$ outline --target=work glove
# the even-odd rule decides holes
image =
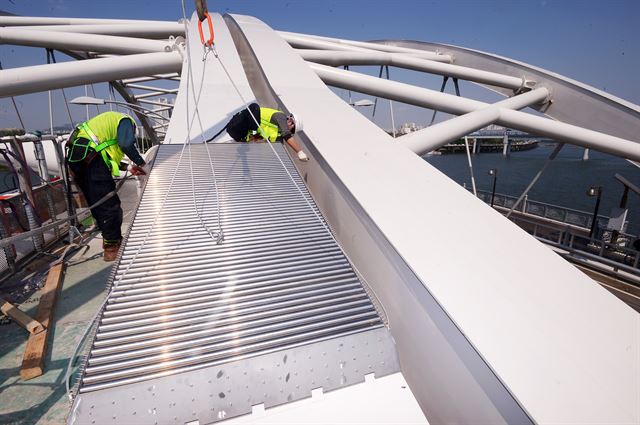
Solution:
[[[305,152],[301,150],[297,154],[299,160],[302,161],[308,161],[309,159]]]
[[[137,176],[145,175],[147,174],[143,167],[145,165],[141,166],[135,165],[130,165],[129,167],[129,171],[130,171],[132,175]]]

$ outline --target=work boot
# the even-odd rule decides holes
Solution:
[[[120,248],[120,242],[116,242],[118,243],[108,243],[103,244],[103,248],[104,252],[103,254],[103,258],[105,262],[111,262],[116,260],[118,252]]]

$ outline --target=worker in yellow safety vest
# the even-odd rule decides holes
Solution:
[[[261,107],[256,103],[252,103],[246,108],[235,114],[223,129],[217,134],[208,140],[208,142],[214,139],[225,130],[236,141],[244,141],[267,140],[271,142],[283,141],[293,149],[297,155],[298,159],[302,161],[308,161],[309,159],[305,152],[301,149],[297,141],[293,138],[293,134],[302,129],[302,123],[300,118],[291,114],[288,115],[283,112],[276,109]]]
[[[146,164],[136,147],[135,124],[130,116],[117,112],[102,113],[79,125],[71,135],[67,147],[67,163],[76,183],[84,195],[89,205],[93,205],[111,192],[115,192],[116,186],[112,177],[120,174],[121,162],[126,154],[136,165],[129,168],[133,175],[143,175],[147,173],[143,168]],[[97,226],[101,230],[103,239],[104,261],[115,261],[122,240],[121,228],[123,217],[120,199],[116,193],[102,203],[90,209]]]

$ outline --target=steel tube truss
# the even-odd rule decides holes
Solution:
[[[400,47],[383,45],[374,43],[362,42],[324,37],[313,36],[301,34],[280,31],[278,34],[293,47],[297,48],[310,49],[353,51],[360,51],[362,52],[377,51],[408,54],[420,58],[441,62],[452,63],[451,56],[429,51]]]
[[[431,126],[425,129],[414,132],[401,137],[399,141],[417,154],[422,155],[438,148],[452,141],[478,130],[499,120],[503,109],[510,109],[517,110],[547,100],[550,92],[545,88],[539,88],[532,91],[506,99],[489,106]]]
[[[489,106],[483,102],[457,97],[452,95],[393,81],[390,81],[348,71],[341,70],[317,64],[309,65],[326,84],[419,106],[440,110],[459,115]],[[640,144],[632,141],[537,116],[530,115],[522,112],[503,109],[496,123],[508,127],[551,138],[557,140],[613,154],[627,159],[640,160]]]
[[[0,96],[14,96],[53,89],[63,88],[99,82],[105,82],[119,79],[159,73],[180,72],[182,64],[182,58],[179,52],[152,53],[86,60],[78,62],[69,62],[12,69],[1,71],[2,78],[0,82]]]
[[[55,25],[33,26],[23,26],[13,27],[16,29],[39,31],[52,31],[108,35],[159,39],[163,39],[179,35],[184,35],[184,27],[178,23],[159,23],[154,25],[142,24],[97,25]]]
[[[0,26],[10,27],[13,26],[32,26],[55,25],[123,25],[144,24],[148,25],[169,24],[175,24],[174,22],[166,21],[144,20],[109,19],[77,18],[64,18],[42,17],[5,16],[0,16]]]
[[[302,58],[311,62],[333,66],[356,65],[385,65],[442,75],[511,89],[515,91],[520,90],[525,86],[525,80],[521,78],[449,64],[405,55],[397,53],[377,52],[324,51],[318,50],[298,50]]]
[[[0,28],[0,44],[8,44],[57,49],[65,49],[98,52],[103,53],[130,54],[172,51],[172,43],[164,41],[127,37],[123,37],[89,34],[84,34],[80,38],[76,32],[38,31],[10,28]]]

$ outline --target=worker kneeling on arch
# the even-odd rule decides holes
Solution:
[[[287,116],[284,112],[270,108],[261,107],[256,103],[251,103],[249,107],[235,114],[227,124],[225,128],[228,134],[236,141],[244,141],[248,142],[263,139],[271,142],[284,141],[294,150],[301,161],[309,161],[308,156],[301,149],[297,141],[293,138],[293,134],[302,129],[302,124],[300,118],[292,114]]]

